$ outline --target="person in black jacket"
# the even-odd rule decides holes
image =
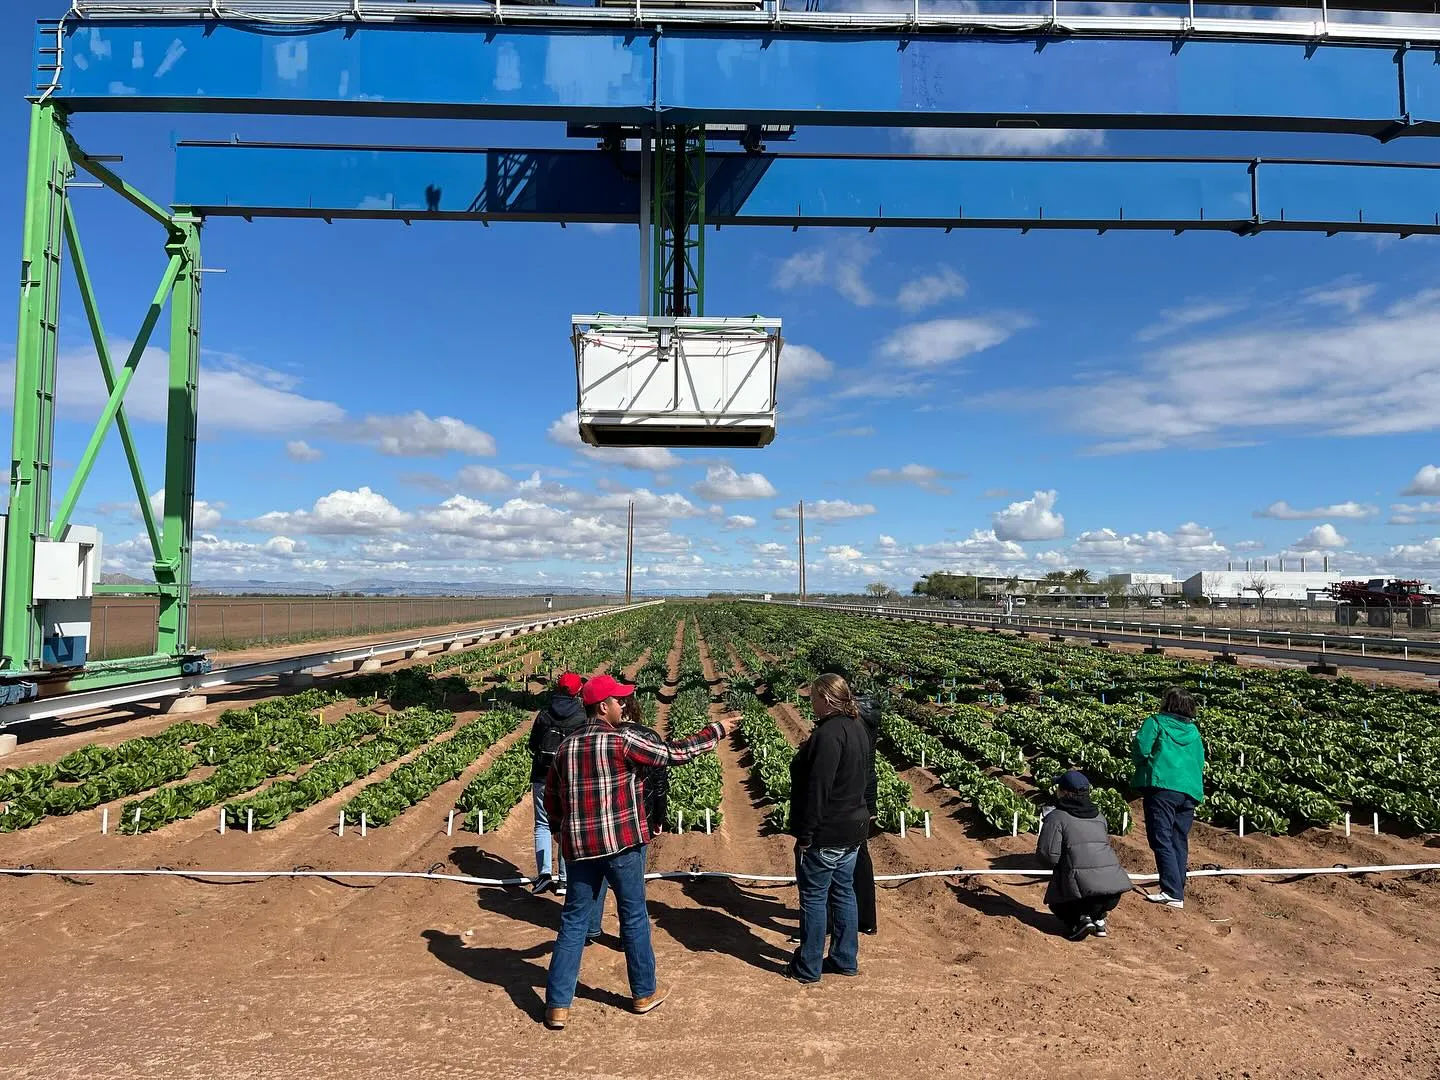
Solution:
[[[641,792],[647,822],[653,836],[663,831],[668,811],[669,776],[667,767],[659,766],[640,770],[638,779],[641,785]],[[638,699],[638,695],[632,694],[623,699],[624,709],[624,724],[654,730],[645,724],[643,712]]]
[[[540,895],[555,885],[557,895],[564,895],[564,865],[554,845],[544,804],[544,793],[546,778],[554,761],[556,751],[565,737],[581,728],[585,720],[585,711],[579,695],[582,683],[581,676],[567,671],[557,678],[555,691],[548,705],[536,715],[529,736],[529,746],[532,756],[531,782],[534,811],[534,845],[537,873],[532,892]]]
[[[794,836],[800,909],[800,943],[783,974],[802,983],[817,983],[823,974],[858,975],[858,925],[854,884],[856,858],[870,826],[865,793],[874,753],[847,682],[836,674],[825,674],[814,679],[810,692],[816,727],[791,761],[791,831]],[[828,914],[830,947],[825,957]]]
[[[873,831],[878,812],[878,780],[875,764],[875,757],[879,734],[881,706],[876,696],[867,694],[856,698],[857,711],[869,740],[868,771],[865,792],[865,800],[869,815],[866,840],[862,841],[858,851],[854,876],[854,889],[856,897],[859,932],[868,935],[877,933],[878,926],[874,870],[868,846],[868,837]]]

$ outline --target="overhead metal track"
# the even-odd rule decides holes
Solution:
[[[1065,8],[1090,6],[1054,1],[1038,14],[1033,4],[987,4],[984,10],[933,10],[930,4],[896,2],[889,12],[842,0],[818,10],[787,10],[776,0],[753,3],[644,3],[640,0],[600,5],[441,2],[423,3],[368,0],[178,0],[74,0],[69,18],[83,22],[199,19],[293,26],[366,23],[377,24],[459,22],[519,25],[721,27],[792,31],[879,33],[894,31],[961,34],[1127,35],[1238,40],[1308,40],[1440,43],[1440,21],[1425,19],[1435,8],[1422,0],[1333,0],[1315,5],[1312,17],[1296,17],[1305,8],[1294,4],[1209,5],[1224,17],[1209,17],[1206,5],[1191,2],[1165,5],[1134,5],[1136,14],[1069,13]],[[1373,12],[1387,17],[1367,23],[1361,15],[1330,18],[1330,11]]]
[[[709,153],[705,157],[704,224],[731,225],[1137,230],[1284,231],[1411,234],[1440,232],[1440,164],[1290,159],[1122,157],[1007,157]],[[399,148],[181,142],[178,147],[177,197],[204,216],[535,221],[639,222],[639,155],[595,150],[544,150],[419,147]]]
[[[1322,41],[1288,40],[1266,23],[1264,36],[1243,40],[1129,36],[1067,37],[1045,27],[1017,35],[940,36],[912,28],[837,35],[795,27],[782,32],[722,26],[623,27],[498,23],[477,34],[473,21],[339,22],[287,29],[198,18],[66,22],[38,33],[34,92],[72,112],[80,110],[546,119],[570,123],[909,126],[1014,126],[1156,129],[1281,130],[1353,133],[1383,138],[1440,131],[1440,67],[1435,46],[1356,44],[1332,33]]]

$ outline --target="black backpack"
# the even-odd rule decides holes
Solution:
[[[563,720],[557,717],[547,707],[542,714],[545,722],[537,755],[538,763],[546,770],[553,764],[557,752],[564,739],[582,727],[584,722],[584,714],[573,720]]]

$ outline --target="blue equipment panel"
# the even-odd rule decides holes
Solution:
[[[1440,232],[1440,165],[1212,159],[1082,158],[920,158],[885,156],[707,154],[706,221],[717,224],[1068,228],[1182,228],[1251,231],[1259,227],[1317,231]],[[468,216],[489,220],[637,222],[639,198],[640,155],[593,150],[448,150],[183,143],[177,149],[177,202],[211,215],[389,218]]]
[[[1015,120],[1057,126],[1341,131],[1373,134],[1430,133],[1425,121],[1440,119],[1440,70],[1435,50],[1358,45],[1195,40],[1184,43],[1140,38],[928,37],[892,33],[831,34],[704,29],[666,30],[411,23],[296,28],[171,20],[67,24],[63,67],[52,96],[74,110],[182,111],[563,119],[570,122],[712,121],[870,125],[979,125]],[[36,88],[48,87],[54,74],[42,69],[53,57],[37,53]],[[53,46],[53,34],[38,33],[37,48]]]

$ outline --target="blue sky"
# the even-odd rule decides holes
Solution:
[[[727,453],[583,450],[573,432],[574,368],[568,338],[570,314],[635,309],[638,247],[633,228],[216,221],[205,227],[205,284],[196,577],[347,581],[367,577],[615,586],[622,580],[624,503],[638,501],[637,582],[654,587],[785,588],[795,580],[793,503],[806,499],[813,589],[910,582],[931,569],[1026,573],[1072,567],[1192,572],[1237,559],[1328,553],[1344,571],[1440,572],[1440,460],[1440,280],[1435,243],[1346,237],[1031,233],[728,229],[708,237],[708,312],[777,315],[786,321],[779,436],[769,449]],[[169,199],[175,137],[557,146],[565,135],[554,125],[118,116],[80,116],[73,129],[87,150],[125,154],[122,172],[147,192]],[[801,132],[796,149],[950,149],[967,152],[1242,153],[1434,159],[1423,144],[1305,136],[1059,132]],[[73,195],[111,341],[126,346],[163,266],[157,229],[106,192]],[[0,16],[0,252],[19,253],[31,20],[63,5],[23,0]],[[63,311],[57,500],[99,407],[99,375],[76,290],[69,286]],[[76,517],[105,529],[108,569],[144,575],[149,560],[118,438],[112,434]],[[130,402],[152,491],[161,483],[163,354],[146,355]],[[15,299],[0,302],[0,378],[12,379]]]

